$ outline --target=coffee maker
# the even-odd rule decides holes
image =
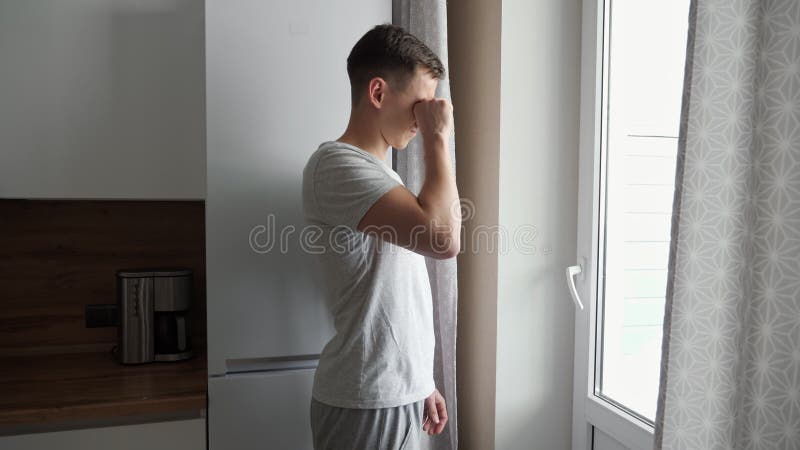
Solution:
[[[161,268],[159,269],[125,269],[117,271],[117,296],[118,342],[115,352],[117,360],[123,364],[138,364],[159,361],[178,361],[190,358],[193,354],[191,346],[189,312],[192,294],[192,273],[191,269],[173,268]]]

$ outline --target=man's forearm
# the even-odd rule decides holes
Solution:
[[[436,133],[430,136],[423,136],[423,146],[425,170],[425,179],[418,196],[419,204],[428,215],[434,226],[446,228],[448,233],[437,232],[437,240],[440,245],[443,239],[450,239],[455,240],[454,245],[458,246],[461,221],[458,194],[448,146],[448,136]]]

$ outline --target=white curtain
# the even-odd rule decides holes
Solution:
[[[439,435],[432,436],[424,441],[429,449],[442,450],[454,450],[458,449],[457,432],[456,361],[457,278],[455,258],[440,260],[425,258],[432,289],[435,340],[434,380],[437,388],[445,399],[448,416],[448,423]],[[438,82],[435,96],[450,99],[449,74],[448,66],[446,0],[393,0],[393,23],[400,26],[418,38],[440,57],[446,71],[445,78]],[[397,172],[402,178],[405,184],[414,194],[418,194],[424,180],[423,152],[421,139],[417,136],[410,142],[405,150],[393,151],[394,164]],[[450,155],[455,165],[455,150],[454,132],[451,132],[449,143]]]
[[[685,83],[679,141],[663,340],[661,378],[656,420],[655,449],[800,449],[800,0],[693,0],[690,10]]]

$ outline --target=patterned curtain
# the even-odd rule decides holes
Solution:
[[[800,0],[693,0],[690,9],[685,84],[680,130],[665,315],[661,376],[656,422],[655,449],[800,449]]]
[[[435,341],[434,379],[437,388],[445,399],[449,421],[440,433],[422,441],[432,450],[454,450],[458,449],[457,430],[456,366],[457,273],[456,258],[441,260],[426,258],[426,262],[432,289]],[[422,41],[438,55],[447,72],[448,68],[446,0],[393,0],[393,23],[402,27]],[[418,194],[424,180],[423,152],[421,139],[417,136],[411,140],[406,149],[399,151],[393,150],[393,165],[411,193]],[[435,96],[450,99],[449,72],[438,82]],[[454,132],[451,132],[449,143],[451,160],[455,163],[455,149]]]

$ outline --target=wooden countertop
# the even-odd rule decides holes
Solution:
[[[134,415],[186,411],[201,411],[207,407],[207,368],[205,351],[201,351],[191,359],[179,362],[161,362],[127,366],[117,363],[110,353],[84,353],[14,356],[0,356],[0,428],[21,425],[45,425],[80,419],[103,419]]]

